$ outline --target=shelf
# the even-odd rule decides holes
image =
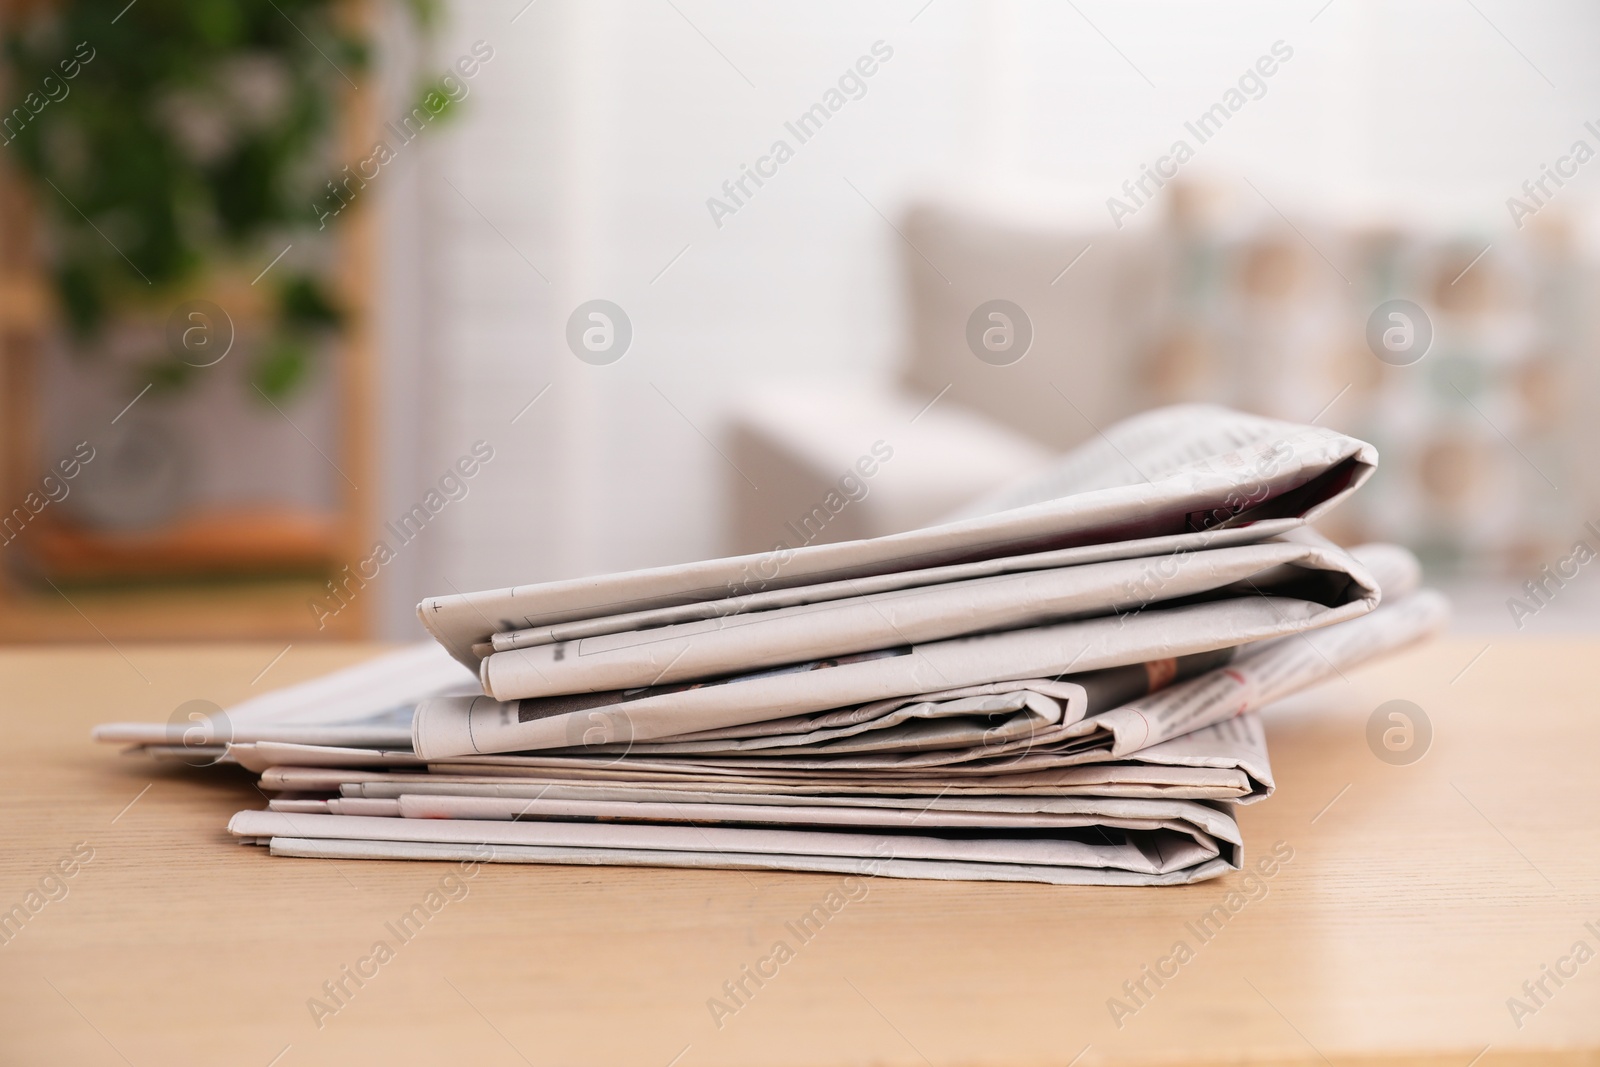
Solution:
[[[52,308],[51,298],[44,286],[35,279],[24,275],[0,275],[0,331],[9,333],[35,334],[42,331],[50,320]]]
[[[371,319],[375,250],[374,219],[364,201],[342,219],[327,261],[346,319],[326,387],[336,391],[335,441],[326,443],[350,487],[339,486],[333,514],[320,515],[267,508],[240,509],[217,503],[153,530],[116,532],[79,526],[48,509],[28,519],[19,537],[0,545],[0,643],[56,641],[97,644],[144,640],[299,640],[359,638],[370,628],[373,594],[360,595],[335,617],[313,610],[312,603],[328,604],[326,581],[343,563],[356,561],[376,525],[374,493],[361,494],[354,486],[373,483],[376,338]],[[21,504],[39,486],[41,425],[51,411],[41,400],[41,363],[64,330],[43,252],[38,207],[15,166],[0,158],[0,501],[0,517]],[[273,314],[277,276],[261,279],[270,249],[239,263],[220,263],[202,277],[117,306],[117,321],[162,328],[176,300],[205,298],[224,308],[239,330],[253,329]],[[339,154],[351,158],[370,144],[377,125],[375,95],[352,88],[336,102]],[[370,17],[364,0],[353,0],[347,16],[357,21]]]
[[[111,580],[136,575],[142,579],[217,575],[304,574],[328,570],[338,557],[340,530],[335,519],[269,508],[194,513],[150,530],[109,531],[76,526],[45,513],[24,529],[18,539],[32,564],[51,579],[64,582]]]

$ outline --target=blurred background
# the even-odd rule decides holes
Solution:
[[[1383,469],[1324,529],[1340,541],[1395,540],[1413,547],[1459,604],[1458,628],[1492,635],[1585,628],[1599,624],[1600,382],[1596,207],[1600,144],[1600,9],[1573,0],[1251,3],[960,2],[739,4],[717,0],[271,0],[43,0],[4,3],[0,128],[0,449],[0,640],[413,638],[420,597],[878,534],[932,521],[1144,407],[1201,400],[1332,427],[1376,443]],[[867,456],[875,473],[841,485]]]

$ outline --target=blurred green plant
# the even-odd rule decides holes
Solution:
[[[333,167],[336,106],[371,62],[372,42],[341,16],[342,0],[138,0],[120,11],[100,0],[61,0],[9,18],[1,34],[14,110],[0,113],[0,136],[12,150],[45,215],[46,246],[55,290],[78,349],[86,352],[119,309],[145,307],[203,274],[272,253],[272,245],[319,229],[311,204],[322,195]],[[253,382],[270,398],[283,398],[306,379],[316,350],[345,317],[330,291],[325,269],[275,270],[271,322],[250,369]],[[172,353],[160,353],[139,369],[141,378],[175,390],[191,379],[191,368]],[[419,27],[432,24],[433,0],[409,0]]]

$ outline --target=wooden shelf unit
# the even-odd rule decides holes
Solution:
[[[98,533],[39,518],[21,536],[41,538],[30,549],[77,579],[138,578],[120,588],[64,591],[48,579],[28,579],[0,545],[0,642],[249,639],[360,639],[370,634],[371,599],[356,598],[347,609],[320,621],[309,603],[325,592],[322,581],[310,577],[248,578],[207,582],[142,580],[178,571],[184,554],[201,553],[217,564],[248,558],[260,571],[310,573],[320,565],[330,579],[344,562],[362,559],[370,548],[377,511],[373,484],[374,331],[372,318],[374,219],[365,199],[342,214],[336,238],[336,295],[347,317],[334,351],[335,371],[331,386],[338,392],[338,466],[350,476],[340,484],[337,511],[330,517],[260,509],[190,515],[156,531],[134,535]],[[38,367],[45,342],[61,326],[55,300],[42,271],[35,207],[16,171],[0,159],[0,494],[0,515],[19,505],[45,471],[39,455]],[[372,145],[378,127],[372,93],[349,88],[341,100],[339,144],[341,158],[358,158]],[[352,0],[345,14],[355,21],[370,22],[365,2]],[[246,290],[237,305],[260,304],[259,294]]]

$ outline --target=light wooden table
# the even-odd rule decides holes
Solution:
[[[1600,951],[1600,704],[1586,671],[1600,664],[1599,640],[1443,641],[1331,684],[1269,720],[1279,794],[1241,817],[1251,859],[1284,841],[1294,857],[1245,901],[1242,876],[1179,889],[1089,889],[875,880],[804,945],[784,928],[837,886],[836,875],[487,866],[408,943],[319,1028],[306,1003],[387,935],[386,926],[440,884],[453,865],[275,859],[224,836],[228,815],[263,801],[245,776],[158,769],[89,744],[89,726],[102,719],[161,719],[193,697],[225,703],[359,659],[362,648],[295,646],[252,686],[278,647],[34,649],[0,652],[0,909],[11,908],[81,841],[94,855],[0,950],[0,1063],[9,1064],[599,1064],[694,1067],[701,1064],[1421,1063],[1462,1067],[1531,1062],[1600,1063],[1600,959],[1561,964],[1578,940]],[[1386,765],[1367,746],[1369,714],[1388,699],[1413,700],[1433,722],[1432,749],[1413,765]],[[796,954],[718,1028],[706,1003],[783,937]],[[1183,940],[1193,956],[1118,1027],[1106,1003]],[[1577,973],[1518,1021],[1506,1003],[1548,963]],[[1207,942],[1189,927],[1233,892],[1236,911]]]

